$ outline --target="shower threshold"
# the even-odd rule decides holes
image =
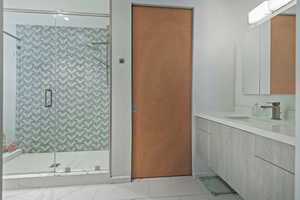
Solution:
[[[19,189],[43,187],[51,187],[75,185],[110,183],[111,179],[109,171],[109,151],[87,151],[85,152],[60,152],[56,154],[56,163],[61,165],[50,168],[51,165],[55,163],[53,159],[53,153],[42,153],[22,154],[9,161],[4,164],[4,189]],[[126,182],[130,181],[130,178],[123,181]]]
[[[77,152],[56,152],[56,162],[54,159],[54,153],[26,153],[20,154],[14,158],[4,163],[4,169],[3,173],[5,176],[12,175],[39,174],[44,173],[65,172],[68,167],[69,172],[91,171],[95,171],[96,167],[100,166],[101,170],[105,171],[109,170],[109,151],[81,151]]]
[[[111,179],[109,171],[103,171],[99,172],[82,172],[60,173],[48,173],[38,174],[16,175],[3,176],[3,190],[16,190],[34,188],[39,188],[60,187],[65,186],[84,185],[99,184],[110,183],[114,183],[115,180]],[[119,182],[128,182],[131,180],[119,180]]]

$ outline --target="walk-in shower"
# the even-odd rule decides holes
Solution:
[[[111,111],[111,83],[110,48],[111,44],[109,10],[107,14],[71,13],[51,11],[42,11],[7,9],[4,13],[4,110],[3,118],[4,152],[4,179],[8,180],[12,177],[25,176],[55,176],[72,175],[72,173],[105,173],[109,174]]]

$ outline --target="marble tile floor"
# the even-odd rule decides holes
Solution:
[[[64,172],[66,167],[71,167],[72,171],[93,171],[95,168],[95,166],[100,166],[102,170],[109,170],[109,151],[86,151],[84,152],[58,152],[56,155],[57,163],[60,163],[60,166],[55,170],[58,172]],[[54,163],[54,153],[26,153],[20,155],[12,160],[9,161],[4,164],[4,175],[26,174],[30,174],[43,173],[53,172],[54,169],[49,167]]]
[[[196,180],[191,177],[175,177],[169,178],[146,179],[136,180],[131,183],[117,184],[91,185],[87,186],[80,186],[68,187],[52,188],[34,189],[26,190],[4,191],[3,194],[3,200],[243,200],[237,195],[224,195],[216,197],[211,195],[199,180]]]

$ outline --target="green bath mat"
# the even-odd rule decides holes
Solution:
[[[236,194],[236,192],[225,182],[220,178],[216,176],[212,177],[201,177],[199,178],[200,180],[209,191],[212,195],[216,196],[230,194]]]

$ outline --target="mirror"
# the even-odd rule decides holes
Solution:
[[[249,28],[243,39],[242,46],[242,65],[243,93],[247,95],[262,95],[285,94],[295,94],[296,78],[296,72],[295,68],[296,62],[296,6],[293,7],[273,17],[269,20],[257,26]]]

